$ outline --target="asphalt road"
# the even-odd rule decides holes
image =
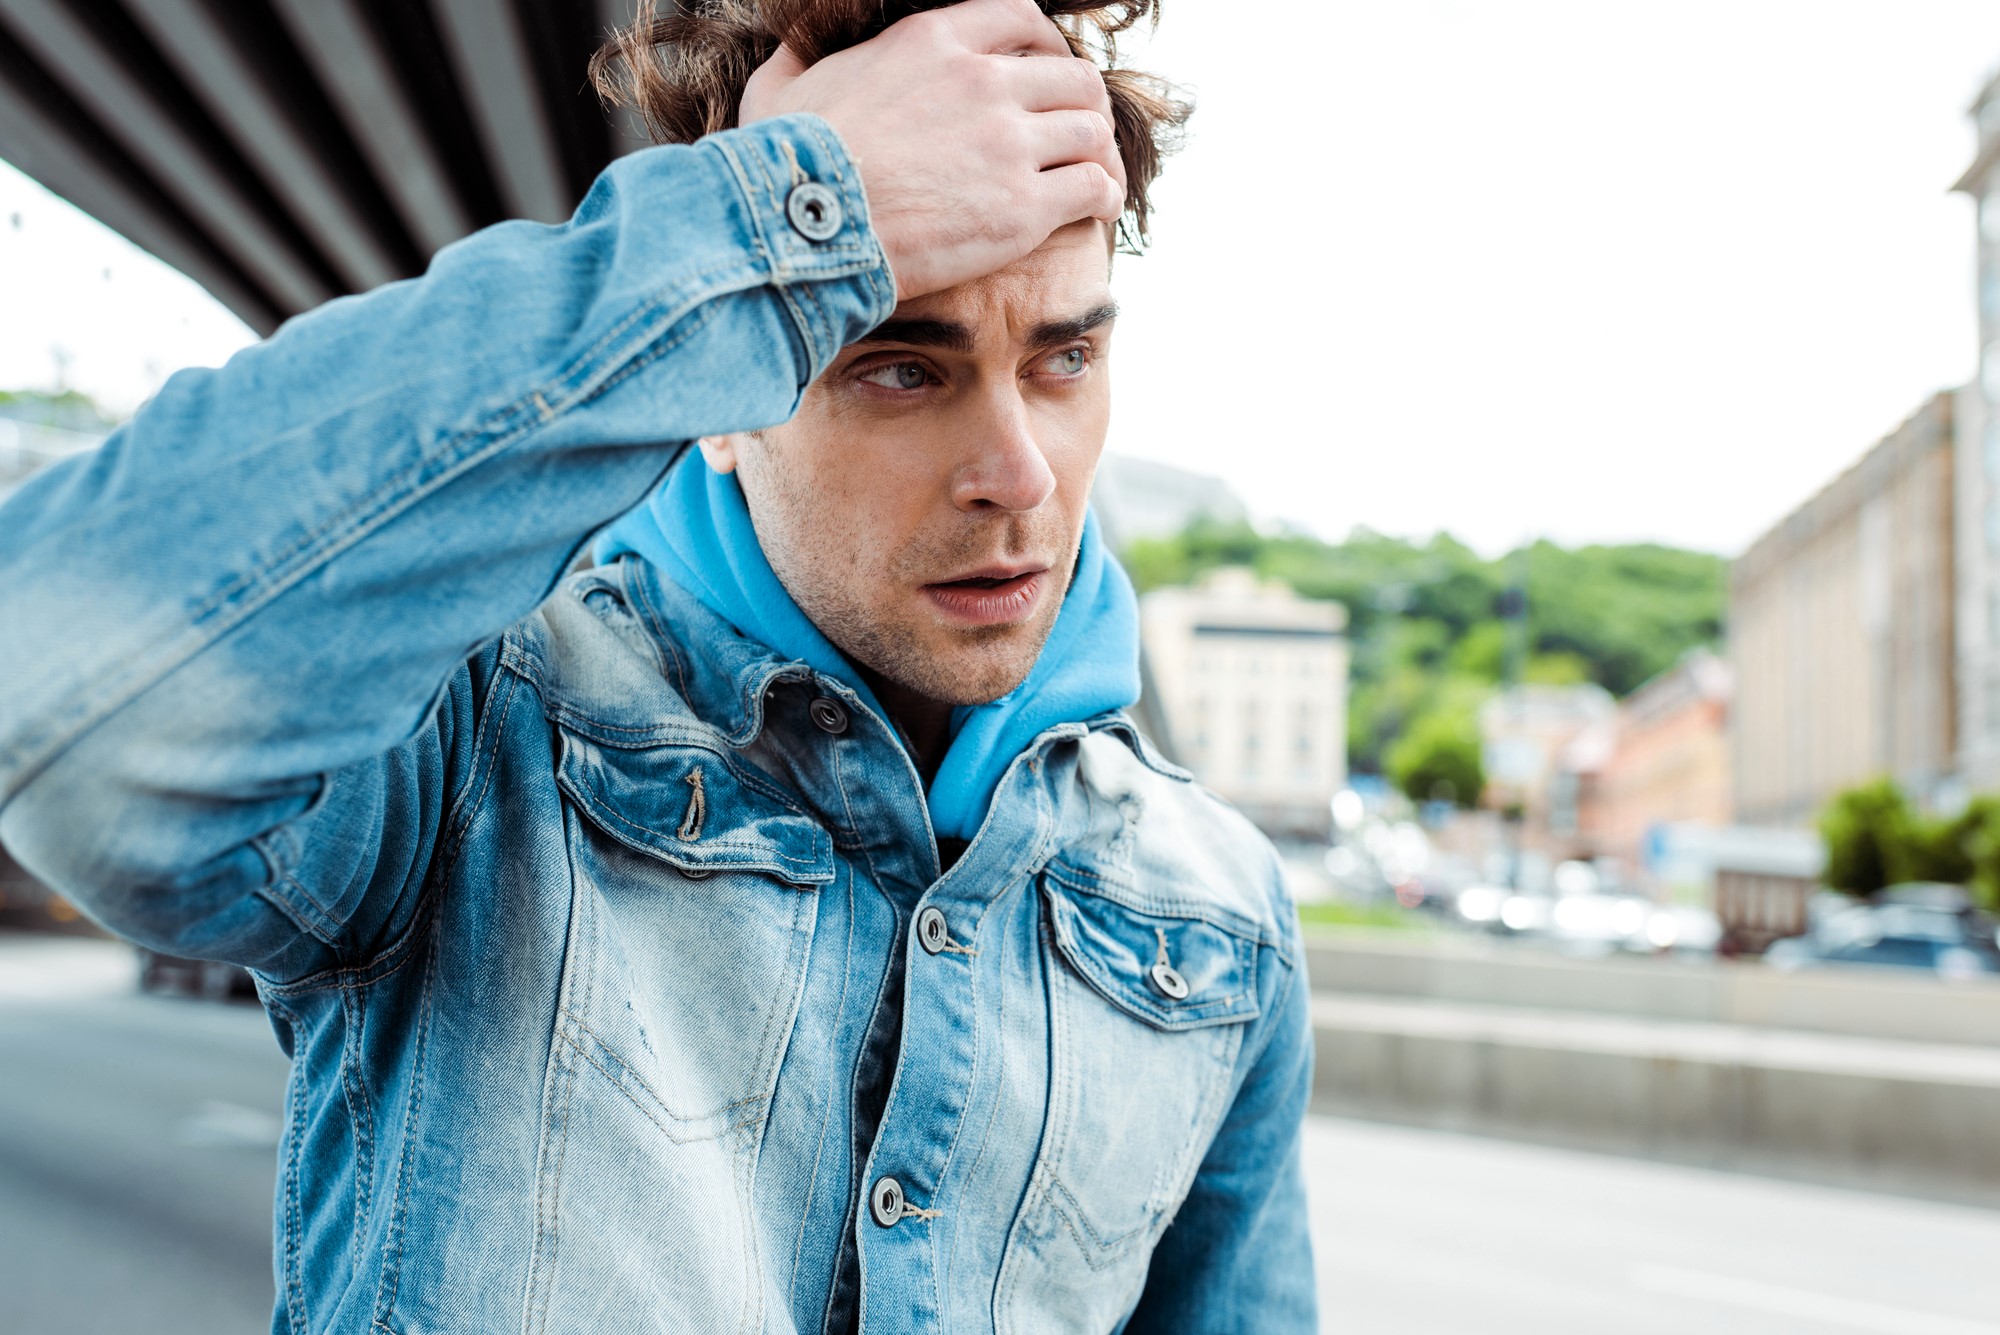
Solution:
[[[2000,1335],[2000,1213],[1440,1134],[1313,1118],[1306,1131],[1324,1329],[1366,1335],[1831,1335]],[[127,956],[100,942],[0,937],[0,1335],[220,1335],[266,1329],[270,1312],[269,1217],[278,1103],[286,1066],[257,1007],[136,996]]]

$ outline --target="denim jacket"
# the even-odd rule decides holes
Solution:
[[[99,450],[38,475],[0,513],[0,836],[16,857],[114,931],[159,950],[248,965],[291,1066],[274,1209],[277,1332],[1311,1331],[1314,1299],[1298,1150],[1311,1046],[1298,932],[1271,847],[1239,816],[1154,755],[1119,713],[1048,730],[1011,764],[978,836],[943,874],[918,775],[892,727],[843,686],[742,637],[635,557],[573,571],[589,535],[645,497],[691,438],[778,424],[840,347],[888,315],[895,295],[853,163],[824,121],[793,116],[621,159],[563,226],[503,223],[445,249],[424,277],[328,304],[216,370],[182,372]]]

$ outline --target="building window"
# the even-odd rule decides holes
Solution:
[[[1982,200],[1979,212],[1981,237],[1988,242],[2000,242],[2000,187],[1987,192]]]
[[[2000,558],[2000,496],[1988,502],[1986,513],[1985,528],[1988,549],[1990,554]]]
[[[1982,359],[1981,378],[1983,391],[1989,404],[2000,404],[2000,339],[1987,343]]]
[[[1988,423],[1984,436],[1984,465],[1988,482],[2000,488],[2000,418],[1996,418]]]
[[[1982,320],[1988,327],[2000,325],[2000,264],[1993,264],[1983,270],[1980,285],[1980,303]]]

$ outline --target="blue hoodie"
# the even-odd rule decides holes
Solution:
[[[1093,513],[1086,518],[1075,574],[1048,640],[1028,678],[1011,692],[987,704],[953,709],[950,745],[928,792],[932,828],[940,836],[970,840],[983,822],[995,787],[1012,760],[1044,729],[1131,705],[1139,696],[1137,606],[1129,579],[1104,545]],[[716,473],[692,450],[652,495],[600,535],[593,554],[600,563],[634,552],[750,638],[848,685],[887,718],[856,668],[799,609],[769,564],[757,537],[745,499],[734,475]]]

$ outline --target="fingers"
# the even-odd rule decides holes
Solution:
[[[1100,69],[1089,59],[1067,57],[1059,59],[1006,60],[999,62],[1001,75],[1019,105],[1029,111],[1080,109],[1098,112],[1108,120],[1111,114],[1109,96]]]
[[[975,52],[999,54],[1030,54],[1070,57],[1070,50],[1058,27],[1030,0],[967,0],[913,18],[932,16],[948,25],[961,42]]]
[[[1094,111],[1063,110],[1040,113],[1026,119],[1038,165],[1044,169],[1077,163],[1094,162],[1116,177],[1122,169],[1115,143],[1112,124],[1107,118]]]
[[[1040,173],[1037,192],[1044,207],[1045,235],[1071,223],[1090,218],[1115,224],[1124,211],[1124,190],[1121,184],[1098,162],[1086,162],[1053,168]]]

